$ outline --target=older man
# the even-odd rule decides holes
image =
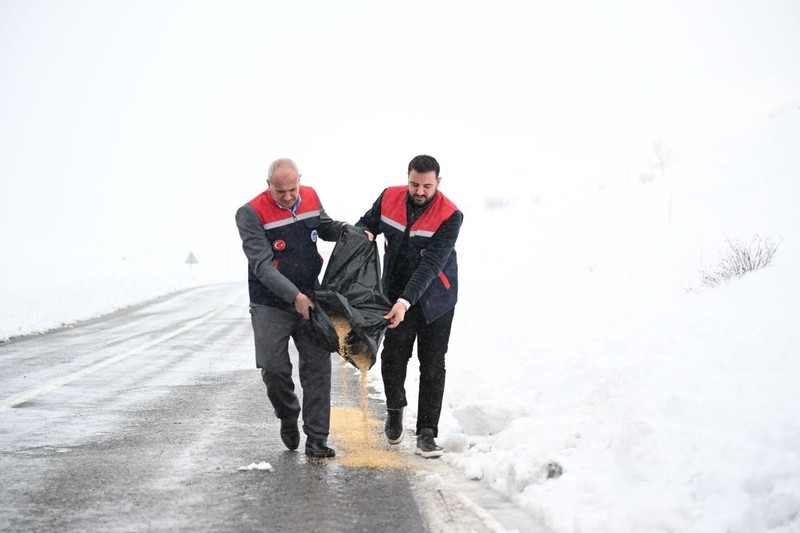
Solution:
[[[255,340],[256,366],[260,369],[269,400],[281,424],[280,436],[288,450],[296,450],[301,442],[298,424],[301,407],[294,389],[288,343],[291,337],[299,353],[299,377],[303,392],[303,430],[306,435],[305,454],[314,457],[334,457],[335,451],[327,445],[330,421],[331,360],[330,353],[315,345],[301,325],[315,306],[308,294],[319,286],[318,278],[323,262],[317,250],[317,240],[336,241],[341,233],[343,222],[332,220],[326,213],[314,189],[300,184],[300,174],[296,165],[291,159],[278,159],[270,165],[267,178],[268,188],[240,208],[236,214],[236,221],[249,267],[248,276],[251,321]]]

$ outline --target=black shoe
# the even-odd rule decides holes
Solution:
[[[297,418],[286,418],[281,420],[281,427],[280,432],[281,438],[285,446],[290,450],[296,450],[300,443],[300,434],[298,429]]]
[[[335,452],[332,448],[328,447],[325,440],[308,438],[305,447],[305,455],[317,458],[327,458],[335,456]]]
[[[426,428],[420,430],[417,439],[415,454],[420,455],[424,458],[439,458],[443,453],[443,449],[434,442],[434,430]]]
[[[404,408],[396,409],[387,408],[387,417],[385,423],[385,434],[389,443],[394,445],[400,443],[404,436],[403,416],[404,412]]]

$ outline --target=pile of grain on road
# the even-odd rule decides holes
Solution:
[[[363,410],[352,407],[334,407],[331,411],[331,425],[336,442],[342,453],[337,455],[337,462],[345,466],[359,468],[392,469],[409,469],[411,465],[404,455],[398,451],[386,449],[387,444],[380,430],[381,422],[368,416]]]

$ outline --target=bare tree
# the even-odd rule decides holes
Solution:
[[[653,148],[654,160],[651,165],[654,169],[658,170],[662,179],[665,179],[666,169],[672,165],[676,158],[675,152],[667,147],[660,141],[653,141]]]

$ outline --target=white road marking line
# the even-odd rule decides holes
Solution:
[[[30,390],[19,395],[3,401],[0,405],[0,410],[11,409],[88,375],[166,341],[183,333],[209,320],[226,308],[228,303],[213,310],[202,316],[187,323],[175,330],[128,351],[108,358],[65,376],[54,380],[38,388]]]

